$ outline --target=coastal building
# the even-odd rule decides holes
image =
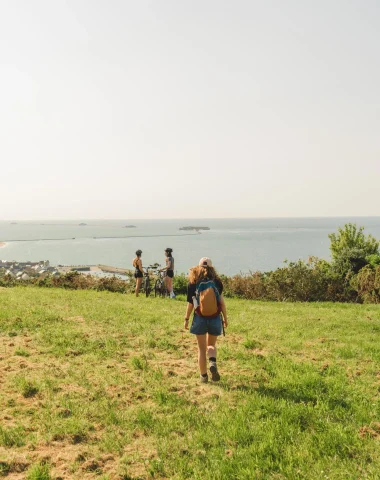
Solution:
[[[35,277],[50,274],[55,275],[59,273],[55,267],[51,267],[49,261],[29,262],[31,261],[23,262],[10,261],[4,260],[0,260],[0,275],[8,275],[20,279],[26,280],[32,277]]]

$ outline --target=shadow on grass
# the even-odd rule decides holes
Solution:
[[[247,383],[232,384],[226,381],[222,381],[214,385],[228,392],[242,392],[248,395],[257,395],[276,400],[283,400],[297,404],[308,404],[314,406],[319,402],[322,401],[327,404],[327,405],[330,410],[348,411],[353,409],[351,402],[341,396],[333,396],[329,398],[323,398],[319,392],[306,392],[300,388],[295,390],[294,386],[284,387],[270,387],[262,384],[258,385]]]
[[[309,403],[313,405],[317,404],[318,398],[316,395],[309,394],[305,392],[288,389],[284,387],[268,387],[261,385],[256,390],[258,394],[271,398],[276,399],[281,399],[293,402],[294,403]]]
[[[242,383],[238,384],[232,384],[226,381],[221,381],[217,383],[211,383],[214,385],[226,391],[237,391],[244,392],[250,394],[252,394],[257,393],[258,387],[254,385],[246,384]]]
[[[286,400],[295,403],[310,403],[314,406],[316,404],[318,399],[316,395],[311,395],[301,391],[296,391],[291,389],[287,389],[283,387],[269,387],[262,385],[254,385],[241,383],[239,384],[230,384],[224,381],[216,384],[225,391],[234,391],[243,392],[247,394],[256,394],[278,400]]]

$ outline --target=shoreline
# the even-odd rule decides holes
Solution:
[[[0,248],[1,248],[6,246],[6,242],[1,242],[0,240]]]

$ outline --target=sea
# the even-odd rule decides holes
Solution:
[[[156,263],[164,265],[164,250],[168,247],[172,247],[175,260],[175,272],[186,272],[204,256],[210,257],[218,272],[228,275],[258,271],[268,271],[281,266],[287,261],[307,260],[309,256],[317,256],[328,260],[330,256],[328,234],[350,222],[364,227],[366,233],[380,239],[380,217],[327,217],[325,218],[275,218],[239,219],[114,220],[30,221],[0,221],[0,241],[7,244],[0,249],[0,260],[30,261],[49,260],[52,265],[95,265],[102,264],[125,268],[130,268],[136,249],[142,249],[143,267]],[[209,230],[191,231],[179,229],[185,226],[209,227]]]

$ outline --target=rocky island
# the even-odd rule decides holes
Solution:
[[[185,227],[180,227],[179,230],[192,231],[209,230],[210,230],[210,227],[200,226],[183,226]]]

